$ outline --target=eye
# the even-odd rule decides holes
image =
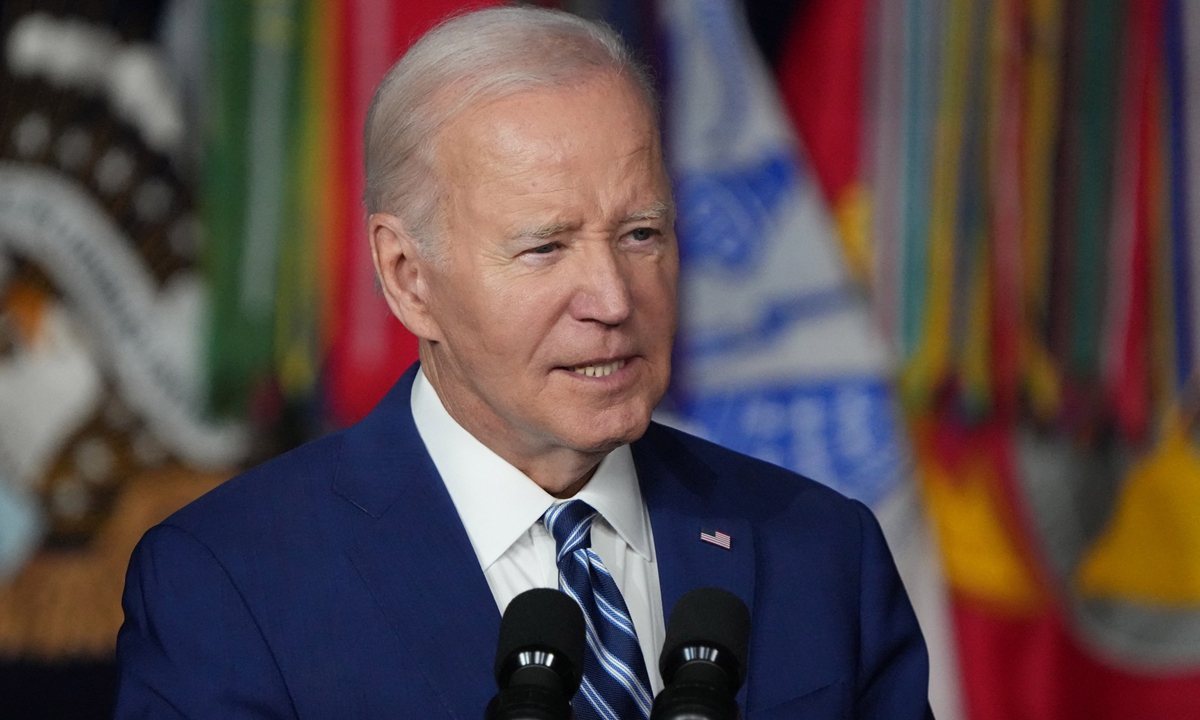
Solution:
[[[650,240],[658,234],[658,229],[647,227],[633,229],[628,235],[634,240],[640,242],[644,242]]]
[[[555,242],[552,242],[532,248],[528,252],[536,254],[549,254],[558,248],[559,244]]]

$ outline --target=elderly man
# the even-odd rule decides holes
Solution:
[[[692,587],[720,586],[745,599],[753,618],[748,679],[738,698],[747,718],[927,718],[927,661],[921,635],[876,523],[866,508],[810,481],[650,422],[651,412],[667,389],[675,321],[678,260],[672,200],[649,82],[612,32],[565,14],[511,7],[461,16],[430,32],[394,66],[376,93],[366,127],[368,234],[383,294],[395,315],[420,339],[420,360],[363,422],[276,459],[223,485],[146,534],[131,562],[118,650],[122,671],[117,717],[480,718],[494,690],[491,665],[501,612],[515,595],[533,587],[559,587],[579,599],[590,626],[583,687],[573,700],[577,718],[644,718],[662,682],[657,671],[666,611]]]

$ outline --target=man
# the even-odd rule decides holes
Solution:
[[[559,587],[578,599],[590,624],[584,683],[574,702],[577,718],[644,718],[662,681],[656,672],[666,613],[686,590],[723,586],[745,600],[754,618],[748,678],[738,700],[747,717],[928,718],[926,657],[922,638],[877,525],[866,508],[798,476],[649,422],[666,389],[674,330],[678,261],[672,202],[649,84],[612,33],[565,14],[513,7],[458,17],[428,34],[394,67],[376,93],[366,128],[368,233],[383,294],[396,316],[421,339],[420,360],[365,420],[236,478],[147,533],[131,561],[118,654],[123,671],[117,717],[480,717],[495,688],[490,671],[501,611],[516,594],[531,587]]]

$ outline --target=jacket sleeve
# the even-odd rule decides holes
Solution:
[[[932,720],[933,716],[928,701],[929,664],[926,646],[916,618],[877,520],[866,506],[856,501],[855,505],[859,514],[862,539],[860,562],[860,639],[858,675],[856,691],[856,717],[866,720]]]
[[[294,718],[296,714],[278,666],[255,618],[226,570],[208,547],[181,528],[161,525],[148,531],[134,551],[126,579],[123,601],[125,619],[117,640],[117,656],[120,672],[116,720],[139,718],[240,719]]]

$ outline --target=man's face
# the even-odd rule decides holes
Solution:
[[[445,262],[425,269],[428,306],[437,334],[427,346],[426,367],[453,417],[509,461],[556,450],[602,452],[640,437],[669,383],[671,347],[675,330],[678,259],[670,185],[664,170],[657,130],[633,87],[621,77],[601,76],[575,88],[530,90],[476,107],[453,120],[438,136],[438,169],[447,191],[442,224]]]

